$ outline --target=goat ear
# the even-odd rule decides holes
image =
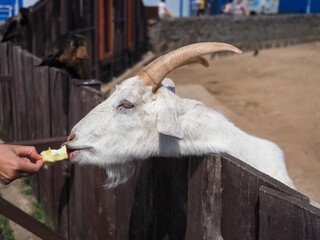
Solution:
[[[162,87],[163,86],[174,93],[175,93],[175,86],[174,82],[170,79],[169,78],[165,78],[161,83]]]
[[[184,133],[180,125],[180,123],[178,117],[178,111],[176,107],[171,103],[166,103],[168,102],[160,104],[163,106],[158,106],[157,111],[157,128],[159,133],[180,139],[183,139],[184,135]]]
[[[79,59],[89,59],[89,56],[85,47],[83,46],[79,46],[76,51],[76,58]]]

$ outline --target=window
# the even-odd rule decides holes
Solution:
[[[113,52],[113,0],[99,0],[99,59],[101,60],[112,56]]]

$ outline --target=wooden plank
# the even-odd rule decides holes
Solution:
[[[15,88],[16,96],[15,94],[16,100],[16,108],[15,106],[17,113],[17,126],[18,140],[27,140],[28,138],[28,126],[27,121],[28,117],[26,96],[26,88],[25,75],[26,77],[24,62],[24,54],[25,52],[19,47],[15,46],[14,48],[13,46],[13,60],[15,67],[13,73],[14,77],[13,79],[15,83]]]
[[[16,85],[14,79],[14,69],[13,64],[14,66],[13,53],[13,48],[10,44],[8,47],[8,70],[10,75],[11,73],[12,77],[12,81],[10,82],[10,86],[9,91],[10,89],[10,95],[11,105],[10,105],[12,113],[12,120],[10,124],[12,125],[12,138],[9,140],[14,141],[19,140],[18,136],[17,117],[17,111],[16,104],[17,106],[16,97],[17,93],[16,92]]]
[[[85,232],[84,217],[84,209],[83,200],[85,196],[83,190],[83,181],[87,181],[83,176],[82,172],[84,167],[74,164],[76,165],[71,165],[70,171],[69,192],[70,190],[69,203],[69,239],[84,239]]]
[[[137,179],[134,181],[135,183],[134,202],[132,207],[129,224],[129,239],[151,239],[152,234],[150,227],[153,223],[153,219],[155,198],[154,190],[155,192],[155,183],[153,173],[154,158],[149,160],[138,161],[136,167],[136,172],[133,179]]]
[[[258,189],[263,185],[267,186],[278,191],[284,192],[303,201],[309,201],[308,197],[301,194],[272,178],[237,159],[227,154],[222,154],[222,199],[223,203],[222,208],[222,235],[225,240],[232,239],[258,239],[259,207],[259,193]]]
[[[75,84],[74,83],[74,79],[72,79],[69,83],[70,94],[69,101],[69,105],[68,110],[69,108],[68,115],[68,132],[70,133],[72,129],[83,116],[81,110],[81,101],[79,100],[80,98],[80,86]]]
[[[114,189],[101,189],[100,194],[100,200],[98,204],[99,208],[99,219],[101,220],[99,228],[97,229],[98,235],[98,239],[108,239],[113,240],[117,239],[116,213],[117,200],[116,195],[116,190]],[[107,177],[105,173],[100,172],[100,176],[105,177]]]
[[[140,240],[149,239],[148,235],[148,227],[150,223],[152,223],[152,211],[154,200],[154,184],[151,185],[152,181],[150,181],[152,170],[151,168],[154,160],[149,160],[147,161],[139,161],[135,163],[135,174],[125,183],[117,187],[116,191],[117,203],[116,209],[117,215],[117,239],[142,239]]]
[[[71,165],[70,171],[69,192],[70,192],[69,199],[69,239],[84,239],[85,229],[83,215],[84,217],[83,208],[84,210],[83,201],[84,196],[83,193],[83,187],[82,183],[84,179],[82,173],[83,167],[76,165]],[[80,86],[75,85],[72,80],[70,83],[70,96],[69,100],[68,123],[68,127],[69,133],[73,126],[83,117],[80,90]]]
[[[221,192],[221,159],[219,155],[210,155],[203,157],[189,157],[189,170],[188,176],[189,180],[188,189],[188,205],[187,226],[186,239],[221,239],[221,213],[222,209]]]
[[[101,227],[101,214],[98,213],[101,209],[102,203],[100,198],[101,189],[106,177],[103,170],[96,167],[86,167],[82,169],[82,179],[86,179],[85,183],[82,183],[83,192],[85,193],[85,197],[83,199],[83,212],[84,226],[83,230],[84,239],[99,239],[99,232],[95,230]],[[81,115],[84,116],[97,105],[102,94],[101,92],[95,90],[90,87],[80,87],[81,111]],[[92,178],[93,175],[96,178]],[[100,205],[100,207],[96,207]]]
[[[102,204],[106,204],[102,200],[104,199],[102,193],[107,190],[102,187],[106,179],[105,173],[105,169],[92,166],[83,167],[82,176],[86,181],[82,183],[84,196],[83,199],[83,208],[82,215],[83,221],[84,227],[82,231],[84,238],[82,239],[107,239],[104,237],[99,237],[99,233],[98,229],[102,228],[104,231],[107,229],[105,219],[106,221],[106,217],[101,214],[102,210]]]
[[[296,198],[285,193],[280,192],[264,186],[259,188],[260,197],[259,240],[272,239],[281,239],[285,240],[294,239],[304,239],[313,240],[320,239],[320,209],[311,205],[307,202]]]
[[[50,146],[53,148],[59,148],[63,142],[64,143],[67,139],[67,135],[62,137],[39,139],[23,141],[10,142],[9,144],[18,145],[35,146],[38,152],[40,152],[48,149],[49,145]]]
[[[61,70],[53,68],[49,68],[50,86],[50,99],[51,131],[51,137],[68,136],[68,123],[67,119],[68,113],[68,95],[69,79]],[[68,173],[70,167],[68,161],[64,161],[52,166],[53,176],[52,192],[53,204],[53,221],[58,230],[59,228],[59,232],[66,240],[68,237],[68,230],[69,226],[68,217],[68,207],[69,185],[69,178]]]
[[[26,116],[27,118],[25,122],[25,125],[27,125],[27,134],[26,139],[30,140],[36,138],[36,116],[35,111],[36,113],[35,96],[36,92],[34,90],[33,84],[34,72],[33,68],[34,68],[33,56],[29,53],[25,51],[24,52],[23,57],[24,65],[24,69],[25,93],[25,105],[27,114]]]
[[[8,59],[7,52],[8,48],[8,44],[6,43],[0,43],[0,64],[1,62],[0,67],[0,75],[9,75]]]
[[[50,91],[49,74],[49,70],[47,66],[43,67],[34,67],[34,91],[38,94],[35,94],[35,100],[36,110],[35,114],[36,118],[36,138],[51,138],[51,126],[50,103]],[[43,205],[47,211],[49,219],[53,219],[54,213],[53,198],[52,194],[53,188],[53,168],[39,170],[39,189],[40,201]],[[34,58],[34,65],[38,66],[41,60],[37,58]]]
[[[49,97],[50,93],[49,86],[50,88],[49,81],[49,71],[48,67],[44,66],[45,67],[34,67],[34,77],[33,81],[34,87],[34,91],[38,94],[35,94],[36,116],[36,138],[47,138],[51,137],[51,130],[50,101]],[[38,66],[40,64],[41,60],[37,58],[34,58],[34,66]]]
[[[67,130],[68,124],[67,122],[68,118],[68,102],[69,82],[69,78],[61,70],[54,68],[50,68],[49,75],[50,73],[50,94],[51,128],[52,137],[64,136],[68,136],[68,128]]]
[[[21,69],[22,67],[20,63],[20,58],[21,47],[17,46],[13,46],[15,47],[12,47],[12,57],[13,67],[14,71],[12,72],[13,76],[12,82],[15,101],[14,109],[13,109],[15,113],[14,115],[14,119],[16,135],[16,140],[26,140],[22,138],[22,130],[21,132],[22,126],[22,112],[24,108],[24,102],[22,106],[21,104],[22,100],[20,95],[21,89],[20,85]]]
[[[188,184],[188,159],[186,158],[179,159],[159,158],[155,162],[155,170],[156,178],[154,195],[155,193],[155,209],[156,215],[154,220],[156,224],[154,229],[157,239],[185,239],[187,222],[187,212],[186,205],[187,207]]]
[[[7,217],[22,226],[29,231],[44,239],[53,240],[61,240],[62,238],[57,234],[43,224],[13,205],[11,203],[0,197],[0,214],[1,214]]]
[[[0,83],[4,82],[8,82],[11,81],[12,77],[11,75],[0,75]]]
[[[18,49],[17,54],[19,67],[14,71],[18,73],[18,85],[16,85],[16,91],[18,95],[19,93],[19,99],[20,101],[18,105],[17,105],[21,122],[21,124],[19,128],[19,130],[21,133],[21,139],[19,140],[27,140],[28,138],[28,132],[29,127],[27,123],[28,119],[27,102],[26,96],[26,92],[29,90],[30,92],[30,89],[26,89],[26,84],[25,77],[26,75],[24,63],[24,55],[26,52],[21,49]]]
[[[0,43],[0,104],[0,133],[3,135],[7,135],[6,131],[5,130],[7,126],[4,125],[5,114],[6,114],[4,101],[5,97],[5,88],[3,83],[7,82],[8,79],[6,77],[9,75],[8,70],[7,61],[8,63],[7,50],[7,43]]]

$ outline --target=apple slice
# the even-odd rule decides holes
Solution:
[[[49,149],[40,153],[42,159],[44,163],[54,163],[58,161],[61,161],[65,159],[68,159],[68,155],[66,146],[65,145],[59,149],[53,149],[49,148]]]

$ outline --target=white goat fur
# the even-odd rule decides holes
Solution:
[[[144,85],[142,81],[136,76],[121,83],[110,97],[95,108],[75,126],[72,131],[73,139],[67,143],[67,147],[73,149],[89,148],[73,153],[72,161],[87,164],[99,165],[106,168],[108,176],[107,186],[114,187],[128,179],[134,172],[133,160],[143,160],[154,156],[177,157],[191,155],[203,155],[211,153],[227,153],[238,158],[257,169],[294,188],[292,181],[288,175],[285,164],[282,150],[272,142],[249,135],[238,128],[221,114],[206,107],[203,103],[193,100],[180,98],[172,91],[173,83],[170,79],[166,78],[158,90],[153,94],[152,87]],[[124,101],[131,102],[135,106],[128,109],[123,106]]]

